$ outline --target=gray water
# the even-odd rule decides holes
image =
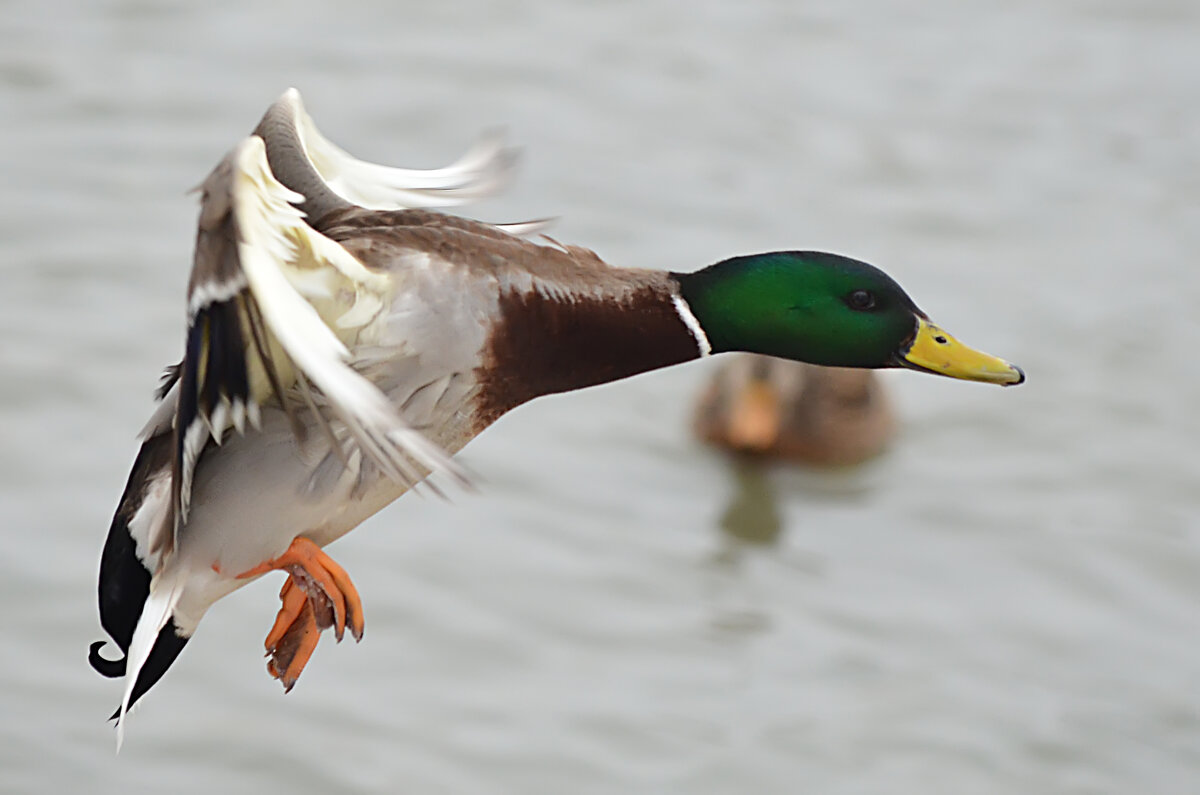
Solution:
[[[1196,458],[1200,273],[1200,6],[1190,0],[793,3],[165,3],[76,1],[0,3],[0,507],[4,544],[0,560],[0,792],[827,793],[1184,793],[1200,791],[1200,510]],[[484,483],[479,495],[400,500],[332,548],[364,594],[368,629],[362,645],[325,642],[289,696],[265,675],[260,644],[275,612],[278,578],[267,578],[215,606],[176,667],[136,712],[120,757],[106,722],[120,690],[85,665],[86,643],[101,637],[93,599],[98,555],[160,368],[179,357],[195,207],[189,190],[287,85],[299,86],[324,132],[360,157],[413,166],[441,165],[498,122],[526,152],[515,189],[473,212],[492,221],[561,214],[555,237],[594,248],[615,264],[691,269],[739,252],[800,247],[836,250],[884,265],[940,324],[971,343],[1024,365],[1030,382],[1014,391],[902,373],[887,374],[905,429],[889,455],[866,469],[826,474],[779,468],[747,473],[688,437],[687,412],[713,361],[523,406],[463,452]]]

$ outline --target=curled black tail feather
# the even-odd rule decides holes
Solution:
[[[89,650],[88,661],[96,671],[107,678],[117,678],[125,675],[127,666],[127,658],[123,657],[118,660],[108,660],[100,655],[100,650],[107,642],[102,640],[91,643]]]

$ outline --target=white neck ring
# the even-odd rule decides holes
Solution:
[[[701,358],[710,356],[712,352],[712,346],[704,330],[685,299],[681,295],[675,294],[672,299],[677,313],[696,341]]]

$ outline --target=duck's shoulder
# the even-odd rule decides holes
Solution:
[[[458,233],[499,241],[518,239],[500,226],[460,216],[424,209],[377,210],[354,206],[334,210],[312,221],[313,227],[330,238],[339,241],[356,239],[360,237],[402,237],[406,234],[421,231],[453,234]]]
[[[508,289],[519,292],[578,293],[601,294],[664,286],[666,272],[615,267],[586,247],[563,244],[545,235],[535,241],[497,225],[429,210],[378,211],[350,208],[329,214],[315,224],[323,234],[342,245],[368,267],[389,271],[399,262],[411,262],[414,254],[423,255],[440,266],[451,266],[497,282]]]

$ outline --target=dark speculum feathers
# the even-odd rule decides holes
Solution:
[[[189,330],[186,356],[183,367],[179,414],[177,418],[177,427],[186,429],[197,415],[210,416],[223,399],[247,401],[248,397],[248,379],[245,355],[246,343],[243,337],[238,308],[240,297],[236,296],[229,300],[210,304],[198,310]]]
[[[211,303],[197,309],[188,331],[187,346],[180,379],[180,392],[175,421],[175,431],[172,508],[176,523],[187,517],[180,516],[183,499],[180,490],[190,479],[190,472],[196,462],[186,460],[185,444],[188,430],[201,418],[210,418],[223,399],[249,401],[246,358],[246,345],[240,321],[239,305],[243,298],[236,295],[227,300]]]

